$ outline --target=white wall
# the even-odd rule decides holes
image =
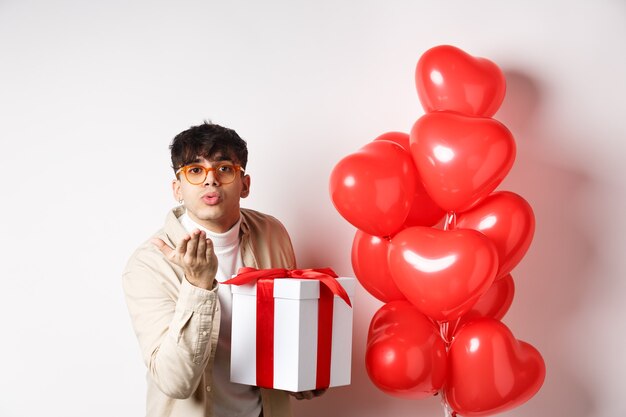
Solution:
[[[119,274],[132,250],[160,225],[172,204],[167,144],[176,133],[207,118],[234,128],[249,142],[253,190],[245,205],[277,215],[291,231],[301,267],[332,266],[341,274],[352,274],[349,257],[354,230],[334,209],[327,192],[329,172],[337,161],[387,130],[407,131],[422,112],[413,83],[414,66],[422,53],[432,46],[448,43],[496,62],[506,74],[509,90],[497,116],[514,133],[519,150],[515,166],[501,187],[525,196],[536,212],[537,230],[532,247],[514,273],[517,289],[513,306],[504,321],[517,336],[540,349],[548,365],[545,386],[529,403],[504,415],[595,417],[626,415],[623,394],[626,362],[623,358],[626,276],[626,218],[624,97],[626,66],[626,4],[622,1],[342,1],[158,1],[0,0],[0,170],[5,183],[1,210],[0,365],[0,417],[50,416],[61,417],[135,416],[144,414],[144,370],[123,299]],[[367,380],[363,362],[367,325],[380,303],[361,290],[356,297],[352,386],[331,390],[321,399],[297,404],[298,416],[397,416],[442,415],[436,398],[410,402],[384,395]]]

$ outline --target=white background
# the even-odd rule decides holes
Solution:
[[[626,415],[624,402],[626,285],[626,222],[625,147],[626,4],[622,1],[329,1],[102,1],[0,0],[0,168],[4,183],[1,209],[0,366],[0,417],[47,416],[61,417],[138,416],[144,414],[144,369],[123,298],[120,274],[131,251],[161,225],[168,209],[176,203],[171,196],[168,145],[175,134],[206,119],[234,128],[249,142],[252,194],[243,204],[279,217],[291,232],[301,268],[331,266],[342,275],[351,275],[350,248],[355,229],[336,213],[328,195],[328,176],[336,162],[383,132],[408,130],[423,112],[414,87],[414,67],[421,54],[437,44],[451,44],[496,62],[507,76],[508,88],[502,108],[495,116],[514,133],[519,150],[514,168],[500,188],[520,193],[533,206],[538,224],[532,248],[513,273],[517,288],[513,306],[504,320],[518,338],[535,345],[547,361],[547,378],[541,391],[527,403],[503,416],[613,417]],[[364,351],[368,322],[380,303],[361,289],[356,297],[352,386],[333,389],[317,400],[297,403],[298,416],[443,416],[437,398],[411,401],[389,397],[373,387],[364,370]]]

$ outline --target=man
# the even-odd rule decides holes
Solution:
[[[295,268],[295,258],[289,235],[281,223],[273,217],[252,210],[240,208],[240,199],[248,196],[250,191],[250,177],[245,171],[247,160],[247,144],[233,130],[206,122],[178,134],[170,145],[172,164],[176,177],[172,183],[174,197],[181,204],[168,213],[164,227],[132,255],[123,274],[123,285],[132,322],[148,372],[147,415],[162,417],[205,417],[209,416],[274,417],[290,416],[289,395],[283,391],[262,389],[233,383],[229,381],[230,357],[231,295],[229,286],[218,284],[234,275],[241,266],[260,268]],[[296,398],[310,398],[322,392],[293,393]]]

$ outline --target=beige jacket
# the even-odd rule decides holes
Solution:
[[[219,332],[220,312],[217,294],[217,285],[209,291],[192,286],[185,278],[181,268],[169,262],[149,240],[137,249],[130,259],[123,273],[123,286],[133,327],[138,338],[142,356],[147,367],[147,417],[213,417],[211,388],[213,360]],[[276,218],[248,209],[241,209],[242,219],[240,235],[243,265],[258,268],[295,268],[295,257],[289,236],[282,224]],[[261,389],[261,393],[264,417],[284,417],[291,416],[288,393],[282,391]],[[177,218],[184,213],[184,207],[177,207],[168,214],[164,228],[155,234],[173,248],[187,233]]]

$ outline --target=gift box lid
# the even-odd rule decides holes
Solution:
[[[311,279],[281,278],[274,279],[274,298],[297,299],[319,299],[319,281]],[[231,293],[236,294],[256,296],[256,283],[241,285],[231,285]],[[336,279],[342,286],[350,298],[354,297],[355,283],[355,278],[349,277],[340,277]]]

